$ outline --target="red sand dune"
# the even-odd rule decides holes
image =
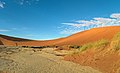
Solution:
[[[1,41],[0,45],[12,46],[16,46],[15,42],[10,40],[5,39],[0,37],[0,43]]]
[[[81,45],[89,42],[93,42],[101,39],[106,39],[110,40],[117,32],[120,32],[120,26],[108,26],[110,27],[105,27],[95,28],[81,32],[77,33],[67,37],[58,39],[50,40],[41,41],[35,40],[31,40],[19,38],[10,37],[8,36],[0,35],[0,37],[4,39],[8,40],[15,43],[14,44],[18,43],[17,44],[17,45],[22,46],[43,46],[58,45],[58,46],[61,45],[59,46],[66,45]],[[5,43],[6,42],[8,41],[4,41],[1,39],[2,43],[4,43],[4,46],[5,45],[13,45],[11,44],[6,43],[8,44]]]
[[[56,44],[61,45],[69,45],[67,44],[75,45],[79,45],[84,44],[89,42],[93,42],[101,39],[108,39],[108,40],[112,39],[113,36],[118,32],[120,32],[120,26],[109,26],[111,27],[107,27],[95,28],[85,31],[74,34],[68,37],[67,38],[60,41],[56,42]]]

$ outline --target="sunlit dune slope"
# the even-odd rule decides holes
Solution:
[[[62,40],[55,43],[57,45],[79,45],[84,44],[89,42],[93,42],[101,39],[108,39],[108,40],[112,39],[113,36],[118,32],[120,32],[120,26],[108,26],[110,27],[105,27],[95,28],[85,31],[74,34]]]
[[[7,36],[1,35],[0,36],[2,39],[0,39],[2,41],[3,39],[5,40],[5,39],[10,41],[19,46],[49,46],[53,45],[51,46],[56,45],[60,46],[65,45],[81,45],[89,42],[93,42],[101,39],[106,39],[111,40],[114,35],[118,32],[120,32],[120,26],[107,26],[109,27],[105,27],[95,28],[81,32],[77,33],[67,37],[63,38],[56,39],[52,40],[47,40],[43,41],[37,40],[32,40],[17,38]],[[5,45],[7,44],[4,42],[8,42],[6,41],[1,42],[3,43]]]

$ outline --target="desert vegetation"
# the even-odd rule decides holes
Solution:
[[[84,51],[88,49],[92,49],[90,48],[96,49],[105,48],[110,42],[107,40],[104,39],[91,43],[84,44],[80,49],[79,47],[80,51]]]
[[[69,45],[69,48],[78,49],[82,46],[74,45]]]
[[[66,55],[64,59],[70,61],[78,63],[82,65],[89,66],[90,66],[103,72],[104,73],[118,73],[120,72],[119,68],[120,70],[120,61],[119,57],[120,58],[119,54],[120,46],[120,32],[119,32],[115,34],[111,40],[103,39],[93,42],[87,43],[83,45],[79,48],[79,52],[75,54],[74,53],[71,55]],[[75,47],[74,49],[76,49]]]
[[[120,48],[120,32],[118,33],[114,36],[110,45],[111,48],[117,50],[119,50]]]
[[[110,48],[115,50],[119,50],[120,48],[120,32],[119,32],[116,34],[115,35],[112,39],[111,41],[104,39],[99,40],[95,42],[92,42],[84,44],[81,46],[73,45],[69,45],[69,48],[75,49],[79,49],[81,52],[85,51],[89,49],[101,49],[109,47]]]
[[[81,46],[73,45],[69,45],[69,48],[72,49],[77,49],[81,51],[81,52],[86,50],[89,49],[94,48],[92,49],[97,49],[104,48],[111,43],[110,42],[110,41],[104,39],[100,39],[102,40],[99,40],[95,42],[87,43]]]

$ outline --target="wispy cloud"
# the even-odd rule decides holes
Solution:
[[[28,27],[23,27],[17,28],[19,27],[15,27],[10,29],[15,31],[19,30],[23,31],[29,29]]]
[[[7,32],[11,30],[4,29],[0,29],[0,32]]]
[[[38,4],[38,2],[41,0],[16,0],[16,3],[20,5],[21,5],[21,6],[26,4],[27,5]],[[0,8],[5,8],[5,6],[6,2],[1,0],[0,1]],[[11,0],[11,1],[12,1],[13,0]]]
[[[21,5],[28,4],[29,5],[39,2],[39,0],[20,0],[19,3]]]
[[[120,17],[120,13],[114,13],[109,17],[114,18],[115,18],[119,19]]]
[[[113,26],[119,26],[120,24],[120,13],[115,13],[111,14],[109,18],[100,17],[96,17],[91,20],[77,20],[71,23],[72,22],[68,23],[61,23],[67,26],[59,33],[64,34],[71,34],[85,30],[86,30],[97,27]]]
[[[79,29],[80,25],[79,24],[71,23],[61,23],[63,24],[75,27],[78,27]]]
[[[4,8],[5,2],[0,1],[0,8]]]

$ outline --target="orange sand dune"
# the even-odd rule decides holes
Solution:
[[[90,42],[96,41],[102,39],[106,39],[110,40],[114,35],[115,34],[118,32],[120,32],[120,26],[113,26],[109,27],[104,27],[98,28],[94,28],[90,30],[88,30],[74,34],[70,36],[60,39],[51,40],[45,41],[34,41],[20,42],[19,45],[23,45],[23,44],[35,46],[36,44],[36,46],[47,45],[79,45],[84,44]]]
[[[95,28],[85,31],[74,34],[68,37],[67,38],[57,42],[54,44],[63,45],[69,45],[67,44],[72,45],[79,45],[84,44],[89,42],[93,42],[101,39],[108,39],[108,40],[112,39],[113,36],[118,32],[120,32],[120,26],[109,26],[111,27],[107,27]]]
[[[13,41],[8,40],[0,37],[0,45],[12,46],[16,46],[16,43]]]
[[[8,40],[9,40],[15,43],[16,45],[21,46],[43,46],[58,45],[58,46],[61,45],[59,46],[66,45],[81,45],[89,42],[93,42],[101,39],[106,39],[110,40],[117,32],[120,32],[120,26],[107,26],[109,27],[105,27],[95,28],[81,32],[77,33],[67,37],[53,40],[46,40],[44,41],[32,40],[17,38],[10,37],[2,35],[0,35],[0,37],[5,39]],[[5,44],[3,45],[7,45],[7,44],[3,42],[7,42],[8,41],[2,41],[2,40],[1,38],[2,43],[3,43]],[[11,45],[13,44],[8,44]]]
[[[15,41],[30,41],[30,39],[19,38],[8,36],[0,34],[0,37],[8,40]]]
[[[59,39],[51,40],[39,41],[27,41],[21,42],[17,42],[18,45],[23,46],[54,46],[55,44],[53,43],[55,43],[62,40],[63,38]]]

